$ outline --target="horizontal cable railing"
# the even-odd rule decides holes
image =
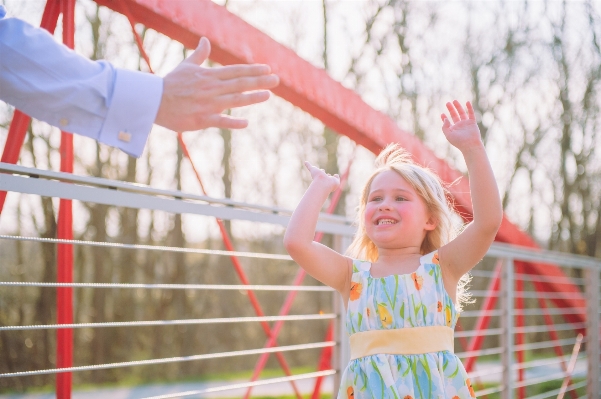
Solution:
[[[475,357],[490,355],[493,355],[502,353],[503,349],[501,348],[491,348],[489,349],[482,349],[474,351],[459,352],[455,354],[460,358]]]
[[[583,299],[581,293],[575,293],[571,292],[567,293],[536,292],[535,292],[524,292],[520,293],[516,293],[515,296],[517,298],[524,298],[535,299],[539,298],[546,299]],[[471,296],[475,298],[500,297],[503,295],[499,293],[489,294],[485,291],[475,290],[470,292]]]
[[[569,338],[565,339],[562,339],[554,341],[548,341],[532,343],[519,345],[515,345],[514,348],[515,351],[523,351],[537,349],[542,349],[555,347],[572,346],[576,344],[576,338]],[[586,338],[582,341],[586,343]]]
[[[514,364],[513,369],[521,369],[532,368],[547,365],[561,363],[568,363],[570,359],[570,356],[566,356],[562,357],[558,357],[549,359],[543,359],[530,361],[523,363]],[[575,359],[580,360],[586,359],[586,354],[581,354]]]
[[[548,332],[549,326],[540,325],[540,326],[516,327],[514,331],[517,333],[525,333],[544,332]],[[586,327],[586,323],[567,323],[565,324],[556,324],[552,327],[556,331],[583,329]]]
[[[516,388],[525,387],[557,380],[562,380],[565,376],[565,372],[561,372],[542,377],[536,378],[521,382],[516,382],[515,385]],[[584,373],[573,373],[570,377],[575,378],[581,377],[587,375]]]
[[[317,372],[301,374],[288,377],[275,378],[245,383],[230,384],[225,386],[213,387],[199,390],[187,391],[171,394],[143,398],[146,399],[168,399],[175,398],[220,392],[238,389],[279,383],[292,381],[296,381],[304,379],[311,379],[321,377],[330,376],[336,374],[336,370],[326,370]]]
[[[503,389],[502,385],[498,387],[494,387],[486,389],[475,391],[476,398],[477,397],[484,397],[487,395],[488,395],[501,392]]]
[[[261,253],[217,250],[203,249],[187,248],[163,246],[136,244],[129,244],[105,242],[86,241],[78,240],[57,239],[33,237],[29,237],[5,235],[0,235],[0,239],[46,243],[80,245],[110,248],[159,251],[168,252],[196,254],[202,254],[224,256],[233,256],[245,258],[253,258],[277,260],[293,260],[289,255],[284,255]]]
[[[591,283],[587,270],[598,280],[601,263],[598,259],[575,257],[543,251],[531,251],[494,244],[486,256],[497,262],[495,267],[516,267],[511,284],[511,296],[516,300],[512,304],[511,313],[514,318],[511,328],[512,339],[510,350],[502,346],[508,333],[504,326],[507,310],[506,306],[507,282],[499,289],[492,290],[493,280],[499,276],[498,271],[478,270],[478,266],[470,273],[473,278],[472,284],[477,287],[468,291],[476,301],[477,311],[472,304],[460,316],[462,329],[455,332],[455,348],[457,356],[472,367],[468,374],[478,398],[501,393],[503,398],[536,399],[555,397],[561,391],[557,388],[568,376],[566,369],[571,361],[575,369],[570,371],[569,377],[571,381],[565,390],[566,398],[579,397],[592,388],[582,378],[591,378],[591,364],[596,364],[586,349],[572,354],[576,344],[587,342],[589,336],[579,341],[576,337],[577,331],[597,333],[595,339],[599,340],[598,332],[589,328],[590,302],[583,306],[588,297],[587,285]],[[557,268],[550,275],[536,275],[517,271],[520,266],[516,261],[549,263]],[[483,318],[490,320],[485,324],[479,325],[477,330],[472,328]],[[482,341],[481,347],[475,347],[467,345],[478,340]],[[483,303],[494,304],[490,307],[481,307]],[[557,385],[551,390],[547,388],[551,383]],[[507,363],[507,353],[513,358]],[[571,396],[570,391],[577,391],[576,396]],[[509,366],[513,373],[506,371]],[[508,397],[507,390],[513,392]],[[490,268],[494,263],[488,262]],[[601,312],[597,306],[596,313]],[[597,366],[592,369],[599,371]]]
[[[130,283],[68,283],[5,281],[0,283],[4,289],[34,287],[40,289],[46,288],[57,289],[67,288],[88,289],[126,289],[200,291],[238,291],[243,293],[248,291],[283,292],[335,292],[330,287],[319,285],[235,284],[168,284],[156,283],[152,284]],[[130,367],[137,367],[193,361],[204,361],[253,355],[270,354],[279,354],[288,352],[308,350],[323,350],[335,346],[334,340],[309,344],[291,345],[194,355],[108,363],[62,368],[56,368],[0,373],[0,378],[19,378],[64,373],[85,372]],[[337,314],[320,312],[320,314],[243,317],[222,317],[199,319],[155,320],[34,325],[0,326],[0,331],[8,332],[15,331],[112,328],[150,327],[244,323],[263,323],[309,321],[329,321],[336,320]],[[288,265],[294,265],[288,255],[277,255],[266,253],[212,250],[146,245],[133,245],[117,243],[51,239],[18,236],[0,235],[0,239],[25,241],[41,244],[65,244],[116,249],[169,252],[217,256],[240,257],[280,261],[286,261]],[[251,382],[246,384],[228,384],[217,388],[213,387],[194,391],[198,393],[205,393],[270,384],[301,379],[323,377],[336,374],[336,370],[327,370],[302,375]],[[169,397],[190,396],[184,393],[171,395]]]
[[[498,366],[491,369],[483,370],[479,371],[475,371],[468,374],[470,378],[485,376],[502,373],[503,372],[503,368],[502,366]]]
[[[266,353],[286,352],[311,349],[317,349],[336,346],[335,341],[283,346],[278,347],[224,352],[209,354],[182,356],[167,358],[103,364],[73,367],[20,372],[0,374],[0,378],[15,377],[22,377],[38,375],[97,370],[105,369],[162,364],[178,362],[194,361],[261,354]]]
[[[252,291],[307,291],[330,292],[335,291],[331,288],[326,286],[300,286],[278,285],[240,285],[208,284],[138,284],[116,283],[53,283],[31,282],[0,282],[0,286],[13,287],[35,287],[58,288],[70,287],[73,288],[96,288],[141,289],[158,289],[181,290],[228,290],[243,291],[247,290]]]
[[[291,321],[331,320],[336,318],[337,314],[315,314],[313,315],[299,315],[277,316],[251,317],[210,318],[206,319],[165,320],[143,321],[121,322],[89,323],[67,324],[40,325],[18,326],[4,326],[0,327],[0,331],[29,330],[58,329],[115,327],[131,327],[154,326],[190,325],[213,324],[240,323],[258,322]]]
[[[536,395],[530,396],[526,399],[541,399],[552,398],[550,397],[556,398],[559,393],[561,392],[561,388],[557,388],[559,389],[555,389]],[[567,386],[565,390],[566,393],[579,388],[585,387],[587,382],[585,381],[580,381],[582,382],[573,383]],[[585,399],[586,395],[582,397]]]
[[[567,278],[563,277],[557,277],[540,275],[528,274],[515,273],[514,276],[515,278],[523,281],[534,282],[542,282],[559,284],[570,285],[582,285],[586,283],[586,280],[582,278],[571,277],[571,276]],[[468,273],[473,277],[484,278],[490,278],[494,277],[494,273],[492,272],[480,270],[473,270]]]
[[[548,308],[544,310],[538,309],[525,309],[521,310],[517,309],[514,310],[514,315],[519,316],[532,316],[557,315],[582,314],[586,312],[586,308],[578,307],[573,307],[569,308]],[[485,316],[495,317],[503,315],[503,311],[499,310],[485,311],[476,310],[472,311],[465,311],[461,312],[461,319],[475,317],[477,318]]]
[[[499,328],[495,329],[491,329],[476,331],[465,331],[455,332],[454,336],[458,338],[461,337],[472,337],[481,335],[482,336],[498,335],[503,333],[503,329]]]

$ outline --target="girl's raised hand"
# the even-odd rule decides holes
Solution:
[[[444,112],[441,116],[443,123],[442,130],[449,142],[462,151],[467,150],[475,145],[480,146],[482,145],[481,137],[479,129],[477,125],[473,108],[470,102],[466,102],[467,114],[460,103],[456,99],[452,103],[447,103],[446,105],[452,120],[452,123]]]
[[[320,169],[316,167],[305,161],[305,166],[309,171],[314,182],[318,182],[324,185],[331,192],[335,190],[339,187],[340,183],[340,178],[338,174],[332,175],[325,173],[324,169]]]

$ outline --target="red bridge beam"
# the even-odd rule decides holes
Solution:
[[[223,65],[235,64],[262,63],[270,65],[273,72],[279,75],[281,83],[273,92],[321,121],[327,126],[337,132],[348,137],[376,154],[390,142],[400,142],[413,156],[415,161],[436,171],[443,181],[450,183],[464,176],[460,172],[452,168],[443,160],[439,158],[415,136],[399,128],[394,120],[366,104],[359,95],[333,79],[323,70],[314,66],[283,45],[219,5],[207,0],[95,0],[99,3],[123,14],[125,5],[135,20],[181,43],[189,48],[195,48],[201,36],[207,37],[212,43],[211,59]],[[450,188],[457,210],[467,222],[471,219],[472,211],[468,179],[462,178]],[[538,247],[532,238],[504,218],[496,239],[502,242],[529,247]],[[524,265],[524,272],[565,277],[561,269],[553,265],[530,263]],[[564,284],[547,283],[545,287],[547,291],[574,294],[579,292],[576,286],[567,288]],[[554,302],[561,307],[581,307],[585,299],[574,299],[572,294],[565,298],[559,298]],[[575,322],[583,321],[584,314],[565,317]]]

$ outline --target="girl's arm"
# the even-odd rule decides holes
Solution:
[[[326,246],[313,241],[319,213],[329,194],[339,186],[340,182],[338,175],[332,176],[306,162],[305,164],[311,173],[313,181],[305,193],[299,204],[293,213],[284,236],[284,246],[293,259],[309,274],[321,282],[339,291],[344,296],[349,296],[350,276],[352,261]]]
[[[455,283],[483,258],[494,239],[502,221],[503,213],[496,181],[485,150],[475,118],[474,111],[470,103],[467,103],[467,115],[459,102],[454,100],[453,104],[447,103],[452,122],[443,114],[441,115],[443,122],[442,130],[449,142],[460,150],[464,157],[468,170],[473,212],[473,221],[464,229],[462,233],[451,242],[441,248],[439,252],[441,265],[446,270],[450,271],[451,277]]]

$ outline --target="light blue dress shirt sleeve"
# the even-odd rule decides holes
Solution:
[[[163,78],[150,74],[116,68],[106,61],[92,61],[77,54],[55,40],[47,31],[32,26],[17,18],[5,18],[6,10],[0,5],[0,99],[14,106],[26,114],[60,128],[65,131],[88,136],[108,145],[116,147],[133,156],[139,157],[142,153],[159,108],[163,87]]]

